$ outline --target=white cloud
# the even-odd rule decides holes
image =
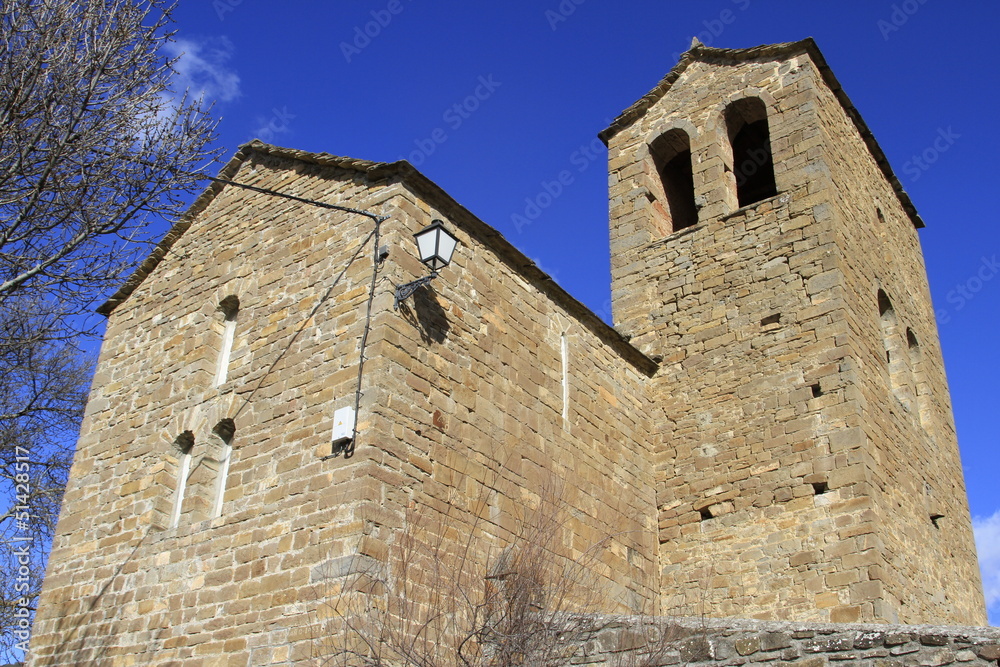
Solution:
[[[226,37],[216,37],[202,40],[177,39],[163,47],[165,54],[172,59],[176,59],[173,66],[176,72],[174,83],[174,91],[179,95],[187,91],[191,97],[199,98],[208,103],[216,101],[225,102],[235,99],[240,96],[240,79],[236,72],[227,66],[234,52],[233,44]]]
[[[977,550],[983,579],[983,583],[988,612],[992,623],[1000,623],[1000,509],[990,517],[973,519],[973,525]]]

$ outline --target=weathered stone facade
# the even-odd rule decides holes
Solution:
[[[107,306],[108,324],[36,622],[30,664],[290,664],[312,658],[325,577],[357,559],[384,560],[408,513],[418,512],[427,530],[449,544],[474,531],[503,544],[521,511],[554,484],[572,510],[555,543],[561,556],[575,560],[598,542],[606,543],[597,568],[608,612],[699,614],[804,621],[984,624],[985,614],[943,366],[915,227],[922,224],[812,42],[748,50],[692,49],[661,85],[603,132],[609,151],[615,330],[574,300],[500,236],[406,163],[383,164],[249,144],[223,170],[222,179],[259,189],[216,182]],[[462,244],[452,265],[397,312],[392,288],[426,273],[412,252],[412,232],[443,218]],[[741,191],[739,151],[746,137],[732,123],[758,128],[765,113],[771,152],[753,164],[773,170],[773,184]],[[329,457],[333,412],[354,403],[361,378],[357,433],[351,456]],[[303,199],[385,215],[384,222],[348,210],[316,207]],[[695,199],[682,199],[687,177]]]
[[[945,378],[916,227],[922,225],[867,132],[816,50],[767,47],[736,52],[694,48],[664,83],[604,133],[610,151],[613,299],[616,325],[643,351],[664,361],[653,382],[667,418],[657,435],[657,485],[664,609],[676,595],[685,612],[704,602],[704,613],[829,621],[983,622],[978,572]],[[726,120],[727,109],[748,99],[763,101],[767,116],[777,194],[739,208],[733,153]],[[680,129],[690,137],[698,225],[673,231],[664,212],[652,150],[658,137]],[[880,294],[886,294],[893,306],[880,317]]]

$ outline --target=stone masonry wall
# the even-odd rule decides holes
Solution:
[[[942,355],[917,229],[903,209],[832,92],[819,88],[816,103],[824,135],[822,142],[834,184],[832,192],[839,245],[843,248],[843,292],[849,319],[851,355],[858,378],[863,418],[856,440],[869,451],[882,548],[877,572],[890,608],[897,611],[887,619],[914,622],[985,623],[980,578]],[[882,289],[892,301],[894,325],[888,328],[881,326],[877,293]],[[928,224],[948,224],[945,219]]]
[[[441,217],[458,236],[461,243],[452,264],[427,288],[421,289],[395,313],[388,302],[374,339],[385,348],[384,401],[377,408],[376,430],[388,436],[377,443],[385,466],[393,471],[388,483],[406,491],[410,511],[428,531],[425,539],[451,548],[473,534],[472,547],[482,565],[513,539],[527,509],[554,494],[564,513],[551,548],[571,562],[596,558],[602,610],[651,611],[656,608],[658,556],[655,534],[653,475],[648,463],[652,455],[650,404],[646,398],[646,373],[617,353],[609,341],[619,336],[593,316],[582,318],[551,281],[526,279],[526,274],[543,275],[501,240],[492,244],[483,224],[447,197],[430,200],[404,184],[393,187],[385,208],[393,215],[384,225],[384,241],[391,249],[388,280],[396,285],[427,273],[416,260],[412,233]],[[402,517],[406,508],[396,504],[382,509]],[[391,551],[393,534],[382,532],[385,551]]]
[[[826,190],[831,185],[818,151],[812,91],[817,84],[800,62],[752,61],[738,67],[692,63],[664,97],[610,143],[613,292],[616,324],[647,354],[664,358],[655,384],[666,415],[659,437],[657,496],[664,608],[683,614],[732,615],[845,622],[884,618],[874,607],[877,592],[870,586],[873,535],[871,490],[863,454],[843,438],[859,421],[856,387],[845,359],[846,319],[839,284],[841,252],[835,242]],[[766,101],[779,195],[734,212],[727,180],[733,171],[723,121],[724,103],[748,95]],[[652,214],[642,180],[649,178],[647,145],[672,126],[691,134],[696,198],[701,204],[699,225],[657,239],[646,222]]]
[[[657,467],[664,596],[674,591],[679,613],[854,621],[982,623],[985,615],[947,390],[919,242],[911,221],[844,108],[806,51],[734,61],[721,50],[704,49],[641,115],[609,137],[614,320],[646,353],[665,360],[656,380],[666,412]],[[766,106],[778,196],[736,210],[734,166],[724,114],[728,104],[750,97]],[[699,225],[672,232],[649,146],[666,133],[681,130],[690,137]]]
[[[730,619],[640,619],[624,617],[592,616],[581,619],[566,653],[574,656],[566,663],[576,665],[686,665],[690,667],[720,667],[760,665],[823,667],[838,665],[845,667],[992,667],[1000,663],[1000,630],[994,628],[933,626],[781,623]]]
[[[654,611],[658,583],[648,411],[643,382],[656,365],[637,352],[555,286],[541,287],[520,274],[529,262],[509,246],[479,242],[463,225],[486,227],[445,196],[435,209],[401,183],[371,182],[361,173],[250,151],[235,180],[304,197],[388,213],[381,241],[391,252],[377,274],[355,451],[351,457],[329,458],[333,410],[354,402],[362,328],[373,268],[373,221],[360,216],[289,204],[287,200],[228,187],[217,196],[134,293],[111,313],[36,621],[29,664],[267,665],[297,663],[324,656],[328,618],[345,575],[387,562],[408,519],[419,521],[427,536],[451,549],[471,535],[481,565],[516,534],[518,520],[551,489],[564,507],[551,548],[566,559],[592,553],[602,610]],[[445,217],[464,243],[453,265],[398,312],[393,310],[393,285],[425,273],[415,258],[412,234],[435,216]],[[219,304],[233,294],[240,299],[227,381],[214,386],[225,326]],[[177,525],[173,524],[184,437],[193,440],[188,483]],[[223,478],[225,445],[216,426],[228,418],[235,428],[227,474]],[[219,478],[226,479],[221,516],[212,518]]]
[[[373,226],[367,218],[290,205],[288,201],[228,187],[203,211],[140,288],[111,314],[63,507],[33,636],[29,664],[218,664],[225,655],[228,664],[262,665],[289,658],[293,646],[308,650],[318,594],[311,570],[319,563],[357,549],[367,510],[355,501],[361,497],[380,504],[393,491],[366,473],[363,456],[345,464],[321,459],[330,452],[331,412],[354,393],[362,315],[371,273],[370,248],[358,263],[350,260]],[[243,165],[237,179],[315,199],[367,206],[368,187],[358,174],[256,155]],[[210,500],[217,489],[218,470],[201,470],[206,458],[218,456],[213,427],[227,417],[236,425],[221,517],[212,519],[188,492],[178,526],[170,527],[181,462],[173,441],[188,430],[194,438],[191,478]],[[232,293],[240,299],[228,378],[220,387],[213,386],[223,331],[217,304]]]

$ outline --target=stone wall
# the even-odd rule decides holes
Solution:
[[[325,652],[326,625],[347,578],[390,561],[414,521],[441,558],[468,548],[476,577],[516,535],[526,515],[549,495],[558,502],[549,548],[566,563],[592,558],[609,611],[651,610],[658,590],[649,413],[643,385],[656,366],[533,267],[528,260],[415,172],[385,178],[334,160],[298,159],[294,152],[246,150],[227,177],[262,188],[388,214],[379,243],[390,249],[375,278],[356,445],[351,456],[330,457],[333,411],[354,402],[375,247],[371,218],[288,203],[284,198],[223,187],[136,290],[111,312],[37,616],[29,664],[284,664],[312,659]],[[453,267],[395,311],[392,287],[426,272],[416,259],[412,232],[443,216],[463,242]],[[226,381],[218,375],[230,296],[240,299]],[[183,504],[174,505],[184,476]]]
[[[388,483],[405,491],[411,512],[432,528],[423,539],[449,545],[477,531],[484,536],[475,547],[493,551],[512,540],[525,511],[554,493],[565,512],[552,548],[572,562],[599,553],[599,567],[607,584],[608,607],[624,611],[654,610],[658,591],[653,476],[649,466],[653,407],[646,397],[645,383],[655,368],[612,329],[584,309],[501,238],[447,197],[435,197],[406,182],[391,187],[383,238],[392,250],[389,280],[396,285],[427,273],[412,255],[412,234],[435,218],[447,220],[461,242],[453,264],[394,313],[388,302],[373,334],[385,365],[375,389],[385,395],[373,407],[381,464],[395,473]],[[404,516],[403,505],[383,506],[382,510]],[[391,549],[392,534],[384,534],[385,549]]]
[[[662,569],[662,608],[675,613],[853,621],[984,623],[985,619],[969,519],[939,347],[914,220],[885,176],[813,49],[803,43],[735,52],[697,47],[658,89],[604,133],[609,149],[613,300],[616,326],[647,354],[664,361],[652,386],[666,415],[657,434],[657,500]],[[777,194],[738,209],[735,165],[727,123],[729,109],[754,99],[766,109]],[[673,230],[654,152],[660,136],[689,136],[698,225]],[[893,295],[895,324],[880,322],[879,289]]]
[[[289,207],[288,201],[229,187],[218,194],[135,292],[110,315],[56,535],[33,634],[29,665],[175,663],[223,655],[246,664],[266,664],[260,656],[277,646],[277,656],[306,636],[315,606],[310,574],[316,562],[356,549],[363,521],[354,499],[364,497],[380,502],[387,491],[379,481],[358,472],[362,464],[336,466],[322,460],[329,453],[332,410],[354,393],[358,346],[372,263],[350,261],[373,226],[369,219],[320,209]],[[280,188],[296,195],[365,206],[368,187],[350,170],[335,170],[254,154],[232,176],[261,187]],[[224,327],[218,304],[232,294],[240,300],[227,380],[216,387],[216,373]],[[211,517],[221,471],[215,426],[228,417],[236,425],[220,517]],[[178,519],[173,517],[182,457],[174,442],[186,431],[194,441],[188,488]]]
[[[814,667],[837,665],[844,667],[993,667],[1000,664],[1000,628],[850,624],[809,624],[723,619],[639,619],[626,617],[592,616],[580,619],[571,645],[565,651],[573,656],[566,664],[581,665],[628,665],[708,667],[763,665]]]
[[[884,588],[888,621],[986,622],[980,597],[980,577],[942,354],[917,228],[886,180],[831,90],[819,87],[815,102],[823,133],[822,143],[833,186],[830,191],[837,243],[843,250],[841,294],[848,319],[850,356],[858,390],[859,428],[853,446],[866,453],[869,463],[880,553],[876,578]],[[880,317],[879,291],[890,299],[892,311]],[[927,224],[948,226],[949,221],[938,219]]]
[[[803,62],[774,59],[727,65],[693,63],[639,121],[611,139],[613,290],[616,323],[646,354],[663,357],[663,369],[654,383],[665,411],[657,460],[663,608],[682,614],[734,615],[844,622],[885,618],[875,605],[872,500],[863,453],[850,447],[850,430],[859,424],[854,380],[845,358],[848,321],[839,291],[842,251],[835,242],[827,173],[817,152],[813,92],[819,85]],[[731,91],[722,100],[756,97],[766,101],[779,195],[734,211],[727,183],[733,168],[723,118],[725,104],[713,90]],[[648,144],[670,127],[680,127],[692,135],[695,197],[701,204],[699,225],[655,239],[646,220],[655,214],[642,183],[648,179]]]

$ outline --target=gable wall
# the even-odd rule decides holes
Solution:
[[[32,664],[82,664],[89,660],[163,664],[224,653],[240,664],[265,664],[304,639],[319,584],[312,569],[323,560],[354,551],[362,535],[365,507],[357,506],[357,497],[378,503],[389,490],[359,472],[366,463],[362,452],[346,466],[320,459],[329,452],[332,409],[353,400],[362,310],[370,277],[370,252],[352,264],[349,259],[373,225],[368,218],[323,210],[229,187],[212,202],[135,292],[111,314],[55,542],[33,638]],[[236,430],[222,516],[214,520],[186,505],[177,528],[169,526],[180,460],[171,442],[186,429],[196,437],[189,489],[199,480],[212,493],[217,474],[199,455],[209,453],[213,426],[225,417],[234,419]],[[355,172],[335,172],[257,155],[241,168],[237,180],[320,200],[365,207],[369,190]],[[228,294],[237,294],[241,302],[227,383],[213,387],[222,327],[216,305]],[[334,279],[349,265],[339,284]]]
[[[387,364],[382,386],[387,402],[375,408],[384,464],[398,475],[394,484],[406,489],[409,507],[387,507],[428,532],[424,540],[441,540],[449,550],[470,536],[479,568],[485,567],[505,545],[517,540],[519,524],[541,503],[555,502],[558,528],[550,547],[557,563],[590,562],[600,574],[593,582],[596,608],[652,612],[656,602],[658,557],[654,539],[652,474],[649,470],[651,407],[646,396],[646,376],[611,347],[597,325],[578,318],[568,306],[525,278],[516,262],[526,262],[476,238],[470,214],[456,206],[436,206],[402,185],[385,204],[392,217],[383,225],[383,241],[391,250],[385,267],[388,284],[400,284],[428,273],[416,260],[412,233],[440,217],[461,241],[452,264],[394,312],[388,288],[381,289],[374,306],[386,315],[377,333]],[[389,533],[384,540],[390,555],[395,535]]]
[[[519,275],[513,264],[464,232],[456,263],[399,313],[393,310],[393,285],[423,275],[410,234],[440,214],[399,183],[368,184],[356,173],[254,154],[234,180],[304,197],[387,213],[380,242],[391,250],[378,272],[366,353],[356,447],[351,457],[329,458],[333,410],[354,403],[362,332],[373,268],[373,220],[228,187],[211,203],[134,293],[111,314],[33,637],[32,665],[113,660],[160,664],[225,658],[235,664],[267,665],[307,659],[328,651],[326,618],[344,599],[343,584],[363,570],[390,564],[408,524],[452,550],[472,536],[477,566],[489,566],[539,502],[553,500],[553,567],[590,558],[598,575],[585,581],[593,591],[585,607],[606,611],[653,611],[657,582],[645,378],[595,331]],[[234,419],[236,431],[221,518],[186,501],[178,527],[170,525],[181,459],[172,442],[186,429],[196,438],[186,498],[200,491],[209,506],[219,473],[212,427],[224,418]],[[223,327],[217,304],[232,293],[241,299],[228,380],[213,387]],[[569,407],[563,419],[562,334],[566,334]]]

